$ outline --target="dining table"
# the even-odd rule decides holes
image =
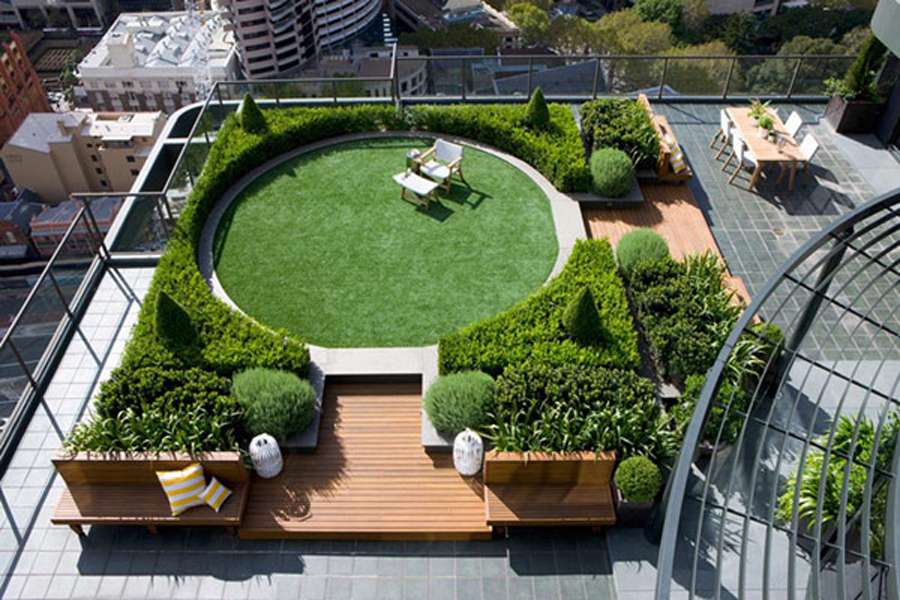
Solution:
[[[778,181],[782,180],[786,171],[790,173],[788,187],[789,191],[794,191],[795,182],[798,166],[806,161],[796,140],[788,133],[784,123],[775,111],[767,109],[767,113],[772,119],[774,124],[772,136],[760,137],[756,121],[751,114],[751,107],[728,107],[726,111],[738,135],[744,142],[747,148],[753,156],[756,162],[751,178],[749,189],[754,189],[764,166],[773,164],[777,164],[783,169]]]

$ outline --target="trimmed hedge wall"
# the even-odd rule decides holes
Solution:
[[[636,101],[628,99],[599,99],[584,103],[580,109],[582,134],[585,145],[589,151],[601,148],[610,147],[620,149],[629,156],[637,169],[655,169],[660,151],[658,135],[647,113]]]
[[[556,366],[568,364],[636,369],[639,363],[637,339],[622,281],[618,275],[611,245],[605,240],[578,240],[565,267],[558,277],[526,299],[504,312],[464,328],[441,339],[439,343],[440,373],[479,369],[496,377],[508,366],[521,363],[528,359]],[[570,338],[563,325],[563,313],[567,305],[585,286],[590,290],[598,304],[604,336],[594,345],[581,345]]]
[[[406,108],[408,124],[413,129],[445,133],[480,141],[516,156],[530,164],[543,174],[556,188],[563,192],[588,191],[591,185],[591,176],[584,155],[583,147],[574,117],[568,107],[560,104],[549,104],[550,122],[546,129],[536,130],[528,128],[527,105],[465,105],[439,106],[419,105]]]

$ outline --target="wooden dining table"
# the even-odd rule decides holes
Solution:
[[[796,140],[788,133],[784,124],[778,115],[769,109],[768,114],[773,118],[776,141],[772,141],[770,137],[760,138],[755,119],[751,116],[749,107],[728,107],[726,111],[738,134],[756,160],[756,165],[752,174],[749,189],[754,189],[764,166],[770,164],[778,164],[783,169],[778,182],[782,181],[786,168],[790,174],[788,188],[790,192],[794,190],[796,176],[798,165],[805,163],[805,159]]]

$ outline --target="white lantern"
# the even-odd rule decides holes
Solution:
[[[254,437],[250,443],[249,452],[254,468],[261,477],[266,478],[272,478],[278,475],[281,471],[283,467],[283,461],[281,452],[277,442],[271,435],[265,434],[261,434]]]
[[[474,476],[480,471],[482,467],[484,451],[482,440],[478,434],[468,428],[457,435],[454,441],[454,446],[453,455],[455,468],[462,476]]]

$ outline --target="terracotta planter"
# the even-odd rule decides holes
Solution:
[[[868,133],[874,131],[880,119],[884,106],[879,103],[868,101],[853,100],[849,101],[845,100],[839,96],[833,96],[826,107],[825,117],[838,133]]]
[[[642,528],[650,525],[653,511],[657,501],[643,502],[633,502],[624,499],[620,491],[614,485],[614,494],[617,525],[619,526],[633,528]]]

